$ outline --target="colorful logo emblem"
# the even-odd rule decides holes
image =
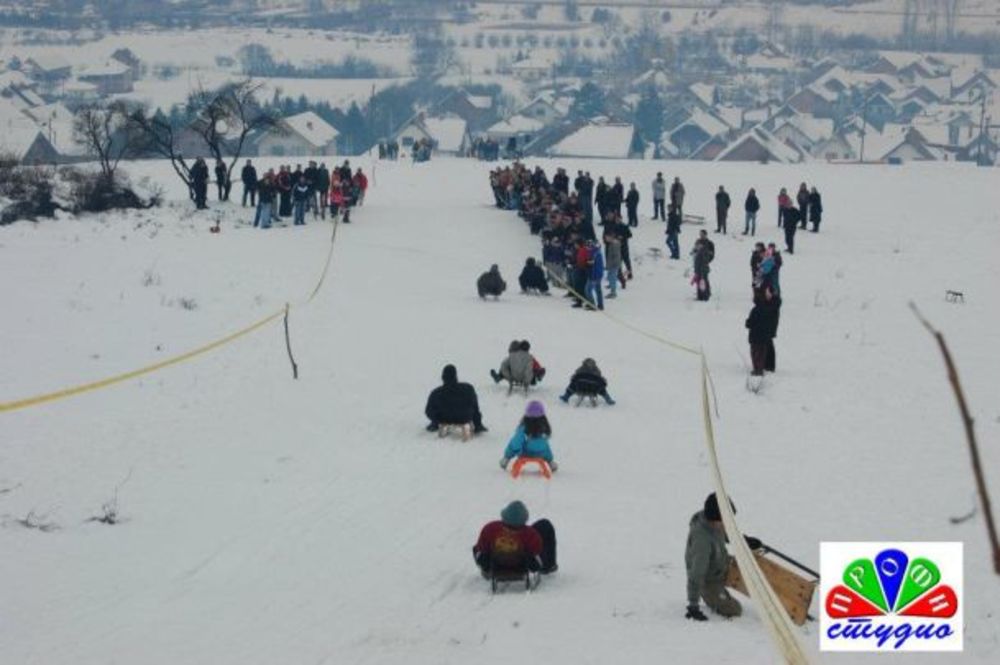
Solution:
[[[962,543],[821,543],[821,590],[823,601],[821,650],[957,651],[962,649],[962,624],[960,610],[962,559]]]

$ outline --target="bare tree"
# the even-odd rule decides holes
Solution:
[[[227,177],[231,182],[233,170],[241,155],[251,134],[271,130],[277,127],[278,116],[273,112],[263,109],[257,101],[257,95],[264,84],[245,79],[213,91],[197,90],[188,99],[188,111],[190,116],[196,118],[191,127],[197,132],[212,157],[225,163],[228,156]]]
[[[129,123],[136,135],[141,137],[141,146],[144,150],[170,160],[172,166],[175,172],[188,188],[189,194],[193,199],[193,192],[189,168],[185,162],[179,148],[178,133],[167,117],[159,113],[150,113],[145,109],[140,107],[132,111],[129,116]]]
[[[127,109],[122,102],[113,102],[106,105],[91,105],[83,107],[78,111],[74,120],[74,141],[98,159],[102,175],[107,182],[113,182],[118,165],[121,160],[133,155],[136,147],[135,135],[132,130]]]

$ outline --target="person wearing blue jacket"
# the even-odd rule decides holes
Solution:
[[[551,434],[551,428],[545,414],[544,406],[540,401],[532,400],[527,404],[524,416],[507,445],[499,465],[505,470],[510,460],[516,457],[535,457],[543,459],[548,463],[552,471],[556,471],[558,466],[554,460],[549,441]]]
[[[592,241],[589,245],[590,258],[589,265],[589,273],[586,285],[585,294],[592,306],[596,303],[597,309],[604,310],[602,284],[605,273],[605,266],[603,254],[599,244]]]

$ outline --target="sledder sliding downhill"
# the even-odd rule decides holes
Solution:
[[[491,592],[496,593],[502,584],[523,582],[526,590],[536,588],[540,582],[540,575],[547,575],[557,571],[555,529],[549,520],[543,518],[528,526],[529,513],[522,501],[513,501],[501,511],[500,520],[487,523],[482,529],[473,551],[474,559],[483,577],[491,582]]]

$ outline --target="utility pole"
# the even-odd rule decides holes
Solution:
[[[984,153],[984,145],[986,128],[985,119],[987,95],[984,88],[982,95],[981,104],[981,115],[979,127],[980,130],[977,160],[977,166],[985,166]]]
[[[859,160],[860,163],[864,163],[865,139],[867,131],[867,111],[869,98],[867,95],[864,100],[862,115],[861,140]]]

